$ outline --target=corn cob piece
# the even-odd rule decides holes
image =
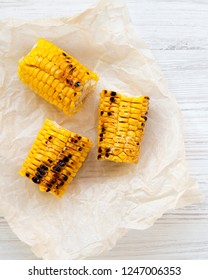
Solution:
[[[126,97],[114,91],[103,90],[100,95],[99,117],[98,128],[98,160],[109,160],[117,162],[138,163],[140,149],[142,137],[144,134],[144,128],[147,117],[146,117],[148,110],[149,97],[145,96],[137,97]]]
[[[21,176],[26,176],[35,183],[39,185],[40,191],[49,192],[56,196],[61,197],[66,190],[69,184],[73,179],[82,165],[86,158],[93,143],[87,138],[63,128],[53,121],[47,118],[38,134],[26,159],[22,166],[22,168],[19,172]]]
[[[33,49],[24,57],[19,61],[18,74],[21,81],[28,86],[35,92],[49,102],[55,105],[68,115],[71,115],[78,111],[82,104],[82,102],[87,95],[94,90],[98,77],[95,73],[79,62],[69,54],[45,39],[39,39]]]

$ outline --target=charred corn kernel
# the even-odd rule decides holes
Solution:
[[[83,101],[87,94],[93,91],[98,80],[97,74],[93,72],[74,58],[72,56],[50,42],[44,39],[39,39],[35,47],[31,50],[29,54],[24,57],[19,61],[18,74],[21,81],[28,86],[47,101],[61,109],[65,114],[71,115],[78,111],[81,106]],[[61,96],[57,95],[51,88],[63,94]],[[45,87],[46,83],[50,88]]]
[[[49,192],[58,197],[61,197],[66,190],[69,184],[76,175],[86,158],[92,145],[91,140],[76,133],[66,130],[50,119],[46,119],[46,120],[38,134],[34,143],[25,160],[19,173],[22,176],[26,176],[36,184],[39,185],[40,191]]]
[[[149,97],[145,96],[137,97],[129,97],[123,96],[119,93],[113,91],[103,90],[101,93],[99,111],[98,134],[98,160],[102,160],[104,159],[119,162],[138,163],[142,137],[144,134],[144,128],[147,118],[146,116],[148,111]]]

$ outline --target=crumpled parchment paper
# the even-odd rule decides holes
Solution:
[[[149,49],[135,32],[123,1],[101,0],[97,5],[72,18],[48,19],[25,22],[21,20],[0,21],[0,94],[1,98],[0,107],[0,149],[1,169],[0,192],[0,207],[12,229],[20,239],[29,245],[37,256],[46,259],[79,259],[97,255],[112,248],[118,239],[126,233],[128,229],[145,229],[151,226],[165,211],[199,201],[201,197],[196,181],[189,176],[184,151],[182,120],[181,113],[175,99],[169,91],[165,80]],[[87,98],[81,110],[72,117],[68,117],[24,86],[17,78],[17,70],[18,60],[29,51],[39,37],[46,38],[67,51],[99,74],[100,78],[96,91]],[[46,117],[51,118],[66,128],[90,137],[95,144],[87,160],[62,199],[57,199],[51,195],[39,192],[37,186],[18,175],[18,171]],[[95,161],[97,151],[96,142],[97,112],[99,93],[103,88],[126,92],[131,95],[150,95],[150,109],[141,151],[141,157],[138,165]]]

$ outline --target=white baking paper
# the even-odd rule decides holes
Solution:
[[[195,179],[190,177],[185,159],[181,113],[174,97],[168,89],[167,84],[151,52],[135,32],[123,1],[101,0],[97,5],[72,18],[48,19],[31,21],[13,20],[0,22],[0,117],[0,149],[1,169],[0,192],[0,207],[12,229],[21,240],[28,244],[37,256],[44,259],[79,259],[97,255],[112,248],[118,239],[130,229],[143,230],[151,226],[165,211],[197,202],[201,197]],[[24,86],[17,77],[18,60],[27,53],[40,37],[48,39],[70,53],[101,76],[96,91],[87,98],[81,110],[72,117],[68,117]],[[66,128],[89,137],[95,142],[87,160],[61,200],[47,193],[39,192],[38,187],[25,178],[19,177],[18,172],[45,118],[51,118]],[[97,115],[99,92],[104,88],[127,93],[131,95],[150,95],[150,109],[141,151],[141,157],[138,165],[114,163],[107,161],[96,161]]]

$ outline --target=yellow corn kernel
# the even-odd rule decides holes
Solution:
[[[58,85],[56,87],[56,91],[60,92],[60,94],[65,86],[63,83],[58,83]]]
[[[56,90],[52,87],[49,87],[48,94],[49,97],[53,95],[55,91]]]
[[[43,92],[43,94],[47,94],[49,90],[49,86],[46,84],[45,83],[42,90]]]

